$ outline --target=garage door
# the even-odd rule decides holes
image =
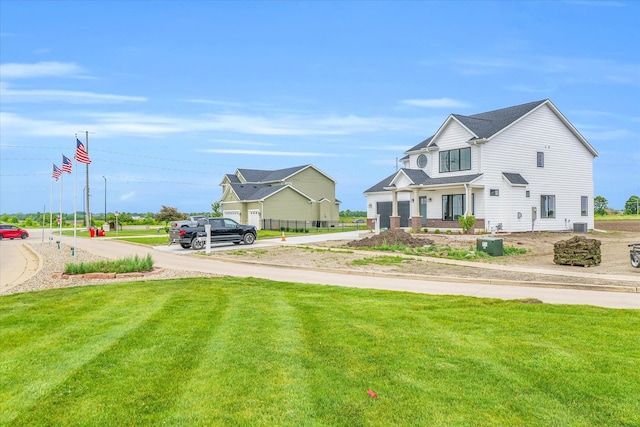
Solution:
[[[390,217],[392,213],[392,202],[377,202],[377,211],[380,216],[380,228],[390,228]],[[400,217],[400,227],[408,227],[409,225],[410,206],[409,201],[399,201],[398,204],[398,213]]]

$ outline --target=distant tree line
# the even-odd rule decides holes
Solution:
[[[638,215],[640,208],[640,197],[632,194],[626,202],[622,213],[628,215]],[[607,199],[602,196],[595,196],[594,199],[594,214],[602,216],[608,214],[612,209],[608,207],[608,203]]]

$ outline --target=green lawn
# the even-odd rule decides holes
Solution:
[[[539,304],[306,285],[251,279],[218,278],[156,281],[61,289],[0,297],[0,425],[75,425],[304,426],[509,425],[569,426],[640,425],[640,311]],[[371,389],[380,396],[376,400],[366,393]]]

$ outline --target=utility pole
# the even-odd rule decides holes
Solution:
[[[103,176],[104,182],[104,223],[106,223],[107,215],[107,180],[105,176]],[[104,230],[104,225],[103,228]]]

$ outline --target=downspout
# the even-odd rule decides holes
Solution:
[[[469,213],[469,207],[471,203],[471,201],[469,195],[469,189],[467,183],[463,183],[463,185],[465,189],[465,201],[466,199],[465,208],[465,212],[464,216],[467,217]]]

